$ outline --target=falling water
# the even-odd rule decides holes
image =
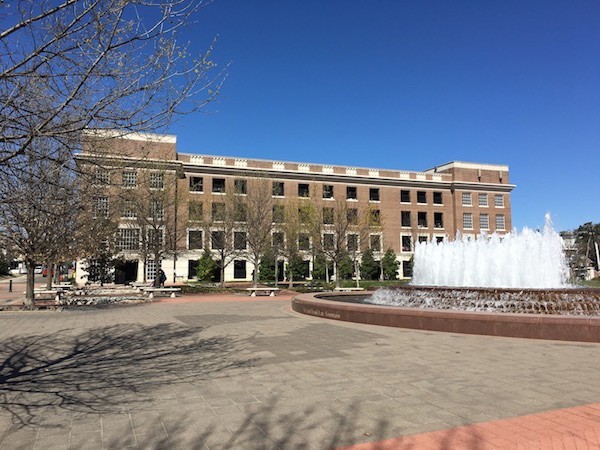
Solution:
[[[542,232],[525,228],[520,232],[513,232],[501,237],[495,233],[488,236],[481,236],[477,239],[459,238],[453,241],[420,243],[416,244],[412,285],[479,287],[522,288],[557,288],[565,286],[569,274],[564,253],[564,243],[558,233],[553,229],[550,214],[545,215],[546,222]]]

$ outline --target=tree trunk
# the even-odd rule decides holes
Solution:
[[[360,286],[360,265],[359,265],[357,256],[355,254],[354,263],[355,267],[355,271],[356,287],[359,288]]]
[[[253,287],[256,288],[258,284],[258,269],[259,265],[258,261],[255,265],[253,273]],[[257,261],[256,258],[255,261]]]
[[[46,264],[47,270],[46,285],[46,287],[49,291],[52,287],[53,273],[53,267],[54,267],[52,262],[48,261]]]
[[[221,257],[220,270],[220,284],[221,288],[224,288],[225,286],[225,258],[223,257]]]
[[[289,266],[289,282],[288,286],[290,290],[293,289],[293,271],[291,266]]]
[[[340,287],[340,282],[338,262],[336,261],[334,261],[335,283],[335,287],[338,288]]]
[[[27,274],[26,279],[27,277],[26,288],[26,294],[24,302],[24,309],[34,309],[34,261],[28,260],[26,262]]]

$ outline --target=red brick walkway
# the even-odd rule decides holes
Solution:
[[[498,449],[600,449],[600,403],[587,405],[512,418],[468,425],[437,431],[344,447],[344,450],[439,449],[475,449],[479,450]]]

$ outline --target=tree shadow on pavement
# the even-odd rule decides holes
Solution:
[[[201,337],[202,329],[166,324],[143,326],[127,324],[104,327],[75,335],[69,330],[43,335],[14,337],[0,345],[0,412],[12,414],[12,421],[25,426],[35,426],[47,413],[113,413],[151,405],[157,389],[163,390],[208,377],[215,378],[230,371],[251,366],[255,360],[244,355],[245,342],[227,337]]]

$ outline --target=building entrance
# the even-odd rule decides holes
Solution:
[[[138,261],[133,260],[124,260],[126,261],[115,262],[115,284],[126,284],[137,281],[138,265]]]

